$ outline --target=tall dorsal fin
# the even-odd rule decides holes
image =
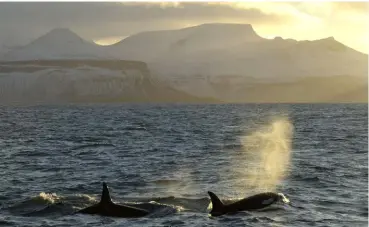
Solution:
[[[211,199],[212,205],[212,209],[211,214],[215,216],[216,216],[222,213],[223,211],[224,204],[221,201],[213,192],[209,191],[208,192],[208,193]]]
[[[103,189],[101,197],[100,203],[108,203],[112,202],[111,199],[110,195],[109,190],[106,183],[104,181],[103,184]]]

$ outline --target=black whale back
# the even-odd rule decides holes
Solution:
[[[118,217],[123,217],[127,218],[132,217],[142,217],[147,215],[150,213],[147,211],[142,209],[129,206],[125,205],[119,205],[112,202],[107,184],[104,181],[103,185],[103,189],[100,202],[94,205],[81,210],[77,213],[92,214],[97,214],[105,216]]]
[[[235,209],[235,211],[244,210],[253,210],[262,209],[278,201],[278,194],[270,192],[264,192],[266,193],[262,193],[251,196],[236,202],[228,205],[231,210]]]

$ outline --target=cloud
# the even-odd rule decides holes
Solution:
[[[263,2],[199,2],[195,3],[185,2],[158,2],[154,3],[122,2],[39,2],[35,3],[25,2],[0,2],[0,44],[26,43],[57,27],[68,27],[86,39],[94,40],[109,39],[131,35],[142,31],[176,29],[206,23],[245,23],[252,24],[257,33],[262,36],[281,36],[286,38],[303,39],[317,39],[329,36],[334,36],[345,43],[358,48],[367,45],[365,40],[368,36],[368,3],[362,2]]]
[[[367,14],[369,13],[369,3],[367,2],[332,2],[332,3],[337,10],[344,11],[352,11],[356,13],[360,13]]]
[[[198,24],[207,22],[238,21],[255,24],[266,23],[277,23],[286,22],[284,17],[274,14],[265,14],[259,9],[254,8],[246,9],[242,9],[231,7],[227,5],[222,5],[202,3],[162,3],[158,4],[148,3],[93,3],[83,2],[78,3],[56,2],[22,3],[18,2],[8,3],[4,2],[0,4],[0,30],[6,31],[10,33],[28,35],[33,37],[56,27],[67,27],[73,29],[78,33],[85,37],[120,36],[124,36],[145,30],[168,29],[182,27],[187,24]]]
[[[260,34],[265,36],[269,34],[274,33],[287,38],[302,39],[316,39],[333,36],[339,41],[349,46],[361,51],[368,52],[369,48],[367,40],[369,39],[369,2],[329,2],[325,1],[315,2],[306,1],[304,2],[242,2],[233,6],[236,7],[248,8],[253,7],[260,9],[263,13],[275,13],[291,19],[292,23],[267,26],[258,30]]]

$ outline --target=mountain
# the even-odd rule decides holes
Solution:
[[[289,80],[307,76],[325,76],[344,75],[367,76],[367,55],[354,50],[337,41],[332,37],[311,41],[299,41],[277,37],[273,39],[266,39],[259,36],[250,24],[204,24],[198,26],[175,30],[143,32],[129,37],[109,47],[112,54],[117,58],[138,60],[147,62],[153,73],[171,79],[176,76],[189,77],[200,75],[205,76],[216,76],[237,75],[270,80]]]
[[[8,46],[4,45],[1,45],[0,48],[0,57],[3,56],[3,55],[11,50]]]
[[[14,61],[0,62],[0,104],[24,104],[45,103],[116,102],[188,102],[192,103],[201,102],[211,103],[218,102],[214,99],[208,98],[199,98],[174,89],[161,82],[156,80],[151,76],[146,64],[142,62],[133,61],[111,60],[36,60],[32,61]]]
[[[80,37],[72,31],[68,29],[64,28],[58,28],[52,30],[46,34],[37,39],[30,43],[22,47],[18,47],[17,49],[11,50],[3,55],[2,60],[13,61],[37,60],[64,59],[104,59],[109,58],[109,53],[103,49],[104,47],[85,40]]]
[[[356,87],[341,85],[340,93],[353,92],[346,89],[362,89],[362,85],[367,84],[368,66],[368,55],[357,51],[348,47],[331,37],[311,41],[307,40],[299,41],[277,37],[273,39],[266,39],[259,36],[250,24],[205,24],[180,30],[144,32],[131,36],[112,46],[117,58],[132,58],[147,62],[149,67],[153,74],[166,81],[176,88],[197,96],[210,96],[227,101],[236,102],[262,101],[275,102],[282,100],[293,102],[318,101],[319,97],[311,97],[311,91],[307,91],[303,94],[294,95],[306,79],[317,78],[313,84],[324,81],[324,85],[320,86],[322,97],[321,101],[336,100],[333,96],[339,95],[333,92],[331,84],[336,84],[333,80],[343,76],[348,82],[353,80]],[[277,91],[274,86],[283,87],[290,91],[285,93],[291,98],[283,98],[277,95],[267,99],[249,99],[256,94],[250,94],[257,88],[263,89],[272,88]],[[268,95],[268,90],[263,90],[263,94]],[[314,91],[314,86],[310,88]],[[327,93],[322,91],[332,91]]]
[[[190,53],[196,54],[201,51],[224,48],[242,43],[247,41],[250,42],[261,40],[262,38],[258,36],[252,28],[252,26],[247,24],[205,24],[197,26],[174,30],[153,31],[143,32],[130,36],[119,42],[110,46],[111,51],[117,58],[126,59],[141,60],[147,62],[152,62],[158,59],[162,59],[166,55],[177,52]]]
[[[364,95],[367,88],[368,62],[368,55],[349,48],[332,37],[311,41],[307,40],[299,41],[277,37],[273,39],[266,39],[258,35],[250,24],[218,24],[214,23],[174,30],[152,31],[143,32],[130,36],[114,45],[106,46],[100,46],[84,40],[68,29],[55,29],[27,45],[12,50],[6,53],[3,59],[7,61],[34,60],[55,60],[60,63],[60,60],[87,60],[96,59],[113,61],[118,60],[145,62],[152,78],[159,83],[185,93],[204,98],[211,97],[228,102],[317,102],[361,100],[368,100]],[[87,72],[92,75],[102,71],[91,71]],[[336,81],[346,81],[343,83]]]
[[[218,76],[235,76],[252,77],[259,80],[278,81],[292,80],[309,76],[331,76],[340,75],[367,76],[368,69],[367,65],[368,55],[354,50],[337,41],[332,37],[311,41],[299,41],[277,37],[273,39],[266,39],[259,36],[250,24],[205,24],[197,26],[175,30],[153,31],[138,33],[110,46],[102,46],[86,41],[68,29],[62,28],[52,30],[29,44],[10,51],[1,59],[12,61],[16,60],[79,59],[107,59],[134,60],[146,62],[153,73],[165,79],[172,80],[177,77]]]

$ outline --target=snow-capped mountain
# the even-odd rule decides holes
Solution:
[[[76,59],[109,59],[145,61],[154,74],[169,79],[178,76],[184,77],[201,76],[229,76],[229,75],[281,81],[288,79],[310,76],[329,76],[340,75],[367,76],[367,65],[368,55],[354,50],[337,41],[332,37],[311,41],[299,41],[281,38],[267,39],[260,37],[249,24],[205,24],[198,26],[175,30],[142,32],[131,36],[111,46],[101,46],[85,40],[68,29],[63,28],[55,29],[37,39],[29,44],[6,53],[1,59],[11,61],[17,60]]]
[[[290,39],[285,39],[278,37],[274,39],[265,39],[256,34],[252,26],[247,24],[206,24],[198,26],[175,30],[145,32],[133,35],[109,47],[112,54],[120,59],[128,59],[144,61],[148,63],[150,68],[155,74],[168,77],[169,80],[175,76],[216,76],[237,75],[261,79],[276,80],[290,79],[308,76],[367,75],[367,55],[354,50],[337,41],[333,37],[312,41],[298,41]]]
[[[287,91],[286,96],[294,96],[298,88],[305,89],[308,95],[308,88],[300,83],[325,83],[318,89],[327,90],[334,93],[326,95],[325,100],[355,91],[356,87],[363,90],[363,85],[367,85],[368,65],[368,55],[352,49],[339,42],[332,37],[311,41],[299,41],[277,37],[273,39],[266,39],[259,36],[250,24],[204,24],[198,26],[175,30],[155,31],[142,32],[128,37],[112,46],[101,46],[85,40],[68,29],[55,29],[25,46],[11,50],[2,56],[4,61],[34,60],[89,59],[113,59],[142,61],[146,63],[151,74],[156,80],[192,95],[205,97],[209,96],[228,101],[258,101],[249,96],[261,96],[255,92],[255,88],[266,89],[272,89],[279,92]],[[345,83],[353,82],[350,86],[340,85],[340,90],[335,93],[326,81],[333,80],[339,77],[348,78]],[[299,100],[319,101],[319,96],[308,99],[303,94]],[[307,78],[316,78],[311,81]],[[317,86],[311,86],[312,90]],[[279,91],[281,87],[285,88]]]
[[[254,42],[263,39],[257,35],[252,28],[251,25],[245,24],[205,24],[203,25],[175,30],[153,31],[139,33],[128,37],[125,39],[117,43],[110,46],[112,52],[117,58],[138,60],[148,62],[153,62],[163,60],[179,53],[186,54],[194,54],[196,55],[200,52],[210,50],[228,48],[246,42]]]
[[[104,47],[85,40],[80,37],[72,31],[66,28],[58,28],[52,30],[46,34],[26,45],[10,51],[6,53],[2,56],[1,60],[10,61],[39,60],[62,59],[101,59],[110,58],[108,52],[104,50]]]
[[[145,32],[129,37],[112,46],[115,56],[126,59],[131,58],[147,62],[152,73],[166,81],[176,88],[198,96],[212,96],[230,101],[241,100],[240,91],[249,90],[252,85],[263,83],[291,83],[295,86],[306,78],[317,77],[326,77],[333,80],[336,76],[350,76],[349,81],[353,81],[359,86],[367,83],[368,67],[368,55],[352,49],[339,42],[332,37],[311,41],[299,41],[277,37],[273,39],[266,39],[261,37],[256,33],[251,25],[243,24],[206,24],[178,30]],[[318,97],[314,97],[310,101],[316,101]],[[247,92],[242,92],[243,96],[247,96]],[[319,81],[314,79],[314,83]]]

